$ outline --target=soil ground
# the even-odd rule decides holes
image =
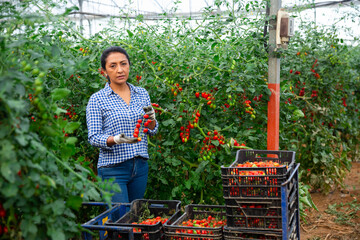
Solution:
[[[312,209],[311,211],[307,211],[307,216],[304,221],[301,222],[301,240],[360,240],[360,162],[353,162],[352,168],[345,180],[345,189],[338,189],[327,195],[320,193],[312,193],[312,198],[319,211]],[[332,210],[331,206],[336,206],[336,210]]]

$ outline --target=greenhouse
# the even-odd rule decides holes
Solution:
[[[186,0],[135,0],[1,0],[0,37],[0,239],[160,239],[173,240],[296,239],[300,240],[359,239],[360,235],[360,38],[360,0]]]

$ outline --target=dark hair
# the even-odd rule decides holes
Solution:
[[[128,54],[125,49],[122,48],[118,46],[113,46],[104,50],[101,56],[101,66],[105,71],[106,69],[106,60],[109,54],[114,52],[118,52],[124,54],[128,60],[129,61],[129,65],[131,65],[130,59]]]

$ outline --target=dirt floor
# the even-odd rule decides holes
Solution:
[[[360,240],[360,162],[353,162],[352,168],[345,181],[346,188],[341,190],[337,190],[327,195],[319,193],[313,193],[312,196],[313,200],[319,211],[313,210],[307,212],[306,222],[304,221],[301,222],[301,240],[350,240]]]

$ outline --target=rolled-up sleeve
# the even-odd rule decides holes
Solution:
[[[106,134],[104,134],[103,127],[103,121],[102,116],[101,109],[99,106],[98,100],[96,97],[92,96],[91,97],[86,108],[86,119],[88,131],[88,140],[91,145],[96,147],[108,149],[111,149],[112,147],[107,146],[107,140],[110,135]]]
[[[154,129],[152,131],[149,127],[148,131],[148,135],[150,136],[153,136],[157,133],[159,124],[158,125],[158,121],[156,119],[156,124]]]

